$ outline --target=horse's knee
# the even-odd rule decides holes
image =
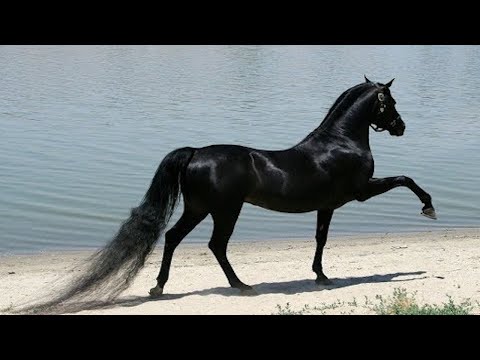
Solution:
[[[403,175],[398,177],[398,180],[400,184],[408,187],[413,185],[415,184],[414,180],[407,176],[406,176]]]

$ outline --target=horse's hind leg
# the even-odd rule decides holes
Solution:
[[[157,280],[157,285],[150,290],[150,296],[158,296],[162,294],[164,286],[168,279],[173,254],[176,248],[185,237],[207,216],[208,212],[203,212],[201,213],[192,211],[186,207],[183,214],[177,222],[165,235],[165,242],[162,263],[160,271]]]
[[[226,255],[227,247],[228,242],[232,234],[242,206],[242,203],[239,204],[228,209],[222,209],[218,211],[212,212],[212,216],[214,223],[213,233],[210,241],[208,245],[218,261],[227,278],[230,285],[243,291],[252,291],[251,287],[243,283],[236,275]]]

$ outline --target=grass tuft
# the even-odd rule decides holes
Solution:
[[[374,302],[365,296],[364,305],[360,304],[354,297],[352,301],[346,302],[339,300],[332,303],[322,303],[317,306],[304,305],[300,310],[294,310],[289,302],[285,306],[277,305],[277,312],[272,315],[325,315],[328,310],[341,309],[340,314],[355,314],[357,308],[362,308],[380,315],[470,315],[475,307],[469,299],[465,300],[460,303],[455,303],[451,296],[447,295],[448,300],[440,305],[434,304],[427,304],[421,305],[417,303],[416,297],[416,292],[409,294],[405,288],[395,288],[392,296],[386,297],[376,294]],[[480,306],[479,301],[476,306]]]
[[[451,297],[447,295],[448,301],[443,303],[440,305],[433,304],[433,305],[428,304],[420,305],[417,302],[415,297],[416,293],[410,294],[403,288],[396,288],[394,291],[393,296],[387,298],[377,295],[376,299],[380,302],[372,307],[377,314],[384,315],[469,315],[473,309],[473,305],[469,300],[465,300],[457,305]]]

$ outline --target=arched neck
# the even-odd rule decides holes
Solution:
[[[335,113],[328,117],[321,123],[319,127],[306,137],[300,144],[306,142],[325,141],[325,136],[344,137],[360,143],[369,147],[369,129],[374,116],[373,108],[374,106],[374,101],[370,95],[372,93],[368,92],[358,98],[351,106],[339,113]]]

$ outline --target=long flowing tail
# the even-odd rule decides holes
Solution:
[[[173,151],[166,156],[160,164],[148,190],[139,206],[131,210],[131,215],[121,226],[114,238],[108,244],[89,259],[87,268],[80,277],[73,279],[65,289],[56,295],[54,299],[44,303],[30,306],[26,312],[44,313],[55,312],[72,312],[80,310],[82,301],[90,300],[93,294],[96,300],[112,301],[122,292],[128,288],[134,278],[145,263],[146,258],[152,251],[155,244],[164,231],[178,201],[180,193],[180,180],[194,152],[193,148],[182,148]]]

